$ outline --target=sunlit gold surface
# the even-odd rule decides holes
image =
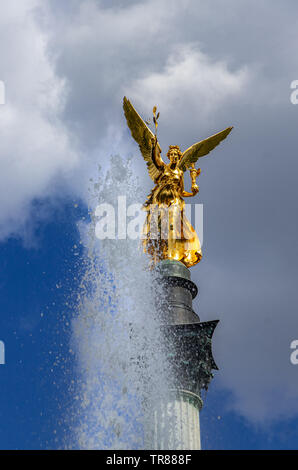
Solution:
[[[215,148],[231,132],[232,126],[223,131],[195,144],[182,153],[178,146],[170,146],[167,155],[170,161],[167,165],[161,158],[161,149],[156,136],[152,132],[136,111],[130,102],[124,97],[123,105],[125,116],[133,137],[138,143],[144,159],[147,164],[149,175],[156,184],[144,205],[147,215],[143,230],[143,241],[144,251],[149,254],[154,264],[163,259],[168,259],[180,261],[188,267],[195,265],[201,260],[202,254],[199,238],[185,215],[184,206],[184,197],[195,196],[199,190],[196,180],[200,173],[200,169],[196,170],[194,166],[195,162]],[[188,168],[190,172],[191,184],[191,192],[184,191],[184,173]],[[156,106],[153,110],[153,121],[157,131],[157,121],[159,117],[159,112],[156,116]]]

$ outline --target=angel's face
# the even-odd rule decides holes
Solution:
[[[179,160],[179,155],[177,150],[175,149],[170,149],[168,155],[171,163],[177,163]]]

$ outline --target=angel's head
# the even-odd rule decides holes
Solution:
[[[182,153],[178,145],[170,145],[169,148],[167,155],[171,163],[176,163],[181,159],[182,155]]]

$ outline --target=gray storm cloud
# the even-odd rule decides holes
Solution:
[[[62,187],[52,182],[64,180],[64,190],[86,199],[87,182],[98,162],[104,166],[109,154],[135,155],[136,171],[143,179],[145,197],[151,185],[142,160],[124,122],[121,105],[123,95],[127,94],[144,117],[150,117],[153,105],[157,104],[161,113],[159,128],[161,145],[165,154],[167,145],[174,143],[186,148],[194,142],[230,125],[235,127],[228,140],[201,163],[200,194],[196,201],[204,204],[204,260],[191,272],[201,291],[198,307],[202,320],[220,318],[214,353],[221,368],[217,383],[232,392],[233,400],[228,406],[251,421],[262,422],[298,414],[298,404],[295,398],[298,381],[297,370],[290,363],[290,342],[298,338],[297,305],[297,225],[296,216],[297,182],[296,130],[298,108],[290,103],[290,82],[298,78],[295,57],[297,38],[297,7],[292,2],[231,0],[210,2],[205,0],[128,2],[79,0],[62,5],[59,1],[43,2],[27,0],[19,9],[15,0],[2,7],[0,22],[6,43],[1,42],[1,80],[5,81],[8,104],[0,108],[0,129],[1,199],[5,201],[0,210],[0,237],[19,232],[22,221],[29,215],[30,202],[37,197],[54,196]]]

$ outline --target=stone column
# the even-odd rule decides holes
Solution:
[[[170,390],[168,396],[149,407],[148,423],[145,432],[145,444],[147,449],[162,450],[200,450],[201,446],[199,412],[202,407],[201,390],[207,388],[213,376],[211,369],[218,369],[213,359],[211,345],[212,336],[218,321],[201,322],[199,316],[192,310],[192,301],[198,293],[196,285],[191,281],[190,272],[182,263],[170,259],[160,262],[157,268],[163,286],[162,319],[162,330],[175,390]]]

